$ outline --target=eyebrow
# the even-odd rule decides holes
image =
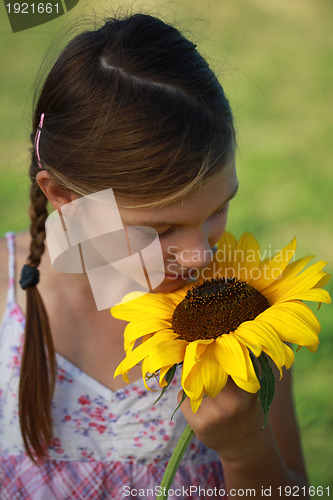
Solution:
[[[217,212],[225,205],[235,197],[238,191],[239,187],[239,183],[237,181],[237,184],[233,190],[230,196],[218,207],[212,212],[208,218],[215,214]],[[181,225],[174,222],[166,221],[161,221],[154,221],[149,224],[144,223],[139,225],[145,226],[146,225],[151,227],[168,226],[176,226]]]

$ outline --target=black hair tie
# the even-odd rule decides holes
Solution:
[[[24,291],[26,288],[36,286],[39,282],[39,271],[37,268],[33,268],[27,265],[24,265],[22,269],[21,276],[21,278],[19,282],[21,286],[21,287]]]

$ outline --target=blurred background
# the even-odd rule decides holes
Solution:
[[[332,269],[333,227],[333,133],[332,129],[333,43],[333,0],[186,0],[117,1],[81,0],[74,9],[61,17],[41,26],[13,34],[2,2],[0,9],[0,237],[8,230],[20,231],[28,228],[28,175],[31,121],[31,104],[36,75],[46,52],[58,53],[67,37],[68,26],[76,25],[75,33],[87,25],[85,20],[95,22],[119,11],[124,13],[142,11],[154,14],[175,25],[196,44],[218,76],[232,105],[237,128],[239,149],[237,161],[240,190],[231,206],[228,227],[238,238],[244,230],[254,231],[263,249],[276,250],[287,244],[296,234],[298,243],[297,257],[313,254],[332,263],[326,269]],[[302,348],[296,355],[294,391],[305,456],[311,485],[329,486],[333,479],[333,410],[332,389],[333,319],[331,306],[323,305],[317,315],[322,325],[321,342],[317,353],[313,354]],[[332,283],[327,287],[332,293]]]

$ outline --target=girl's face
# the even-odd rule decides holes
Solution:
[[[121,217],[124,224],[130,226],[147,226],[152,227],[158,231],[162,249],[165,269],[165,280],[153,291],[164,293],[172,292],[183,286],[186,280],[196,277],[196,270],[205,268],[210,264],[213,254],[212,249],[222,235],[226,227],[229,204],[230,200],[236,195],[238,184],[234,163],[232,164],[204,184],[199,191],[184,200],[163,208],[149,209],[132,209],[120,208]]]

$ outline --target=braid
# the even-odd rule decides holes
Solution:
[[[27,260],[27,264],[31,267],[38,268],[40,261],[45,249],[45,245],[44,243],[46,235],[45,228],[45,222],[48,215],[47,206],[48,201],[36,182],[32,182],[30,190],[30,197],[31,203],[29,211],[29,215],[31,220],[30,231],[31,236],[30,253]]]
[[[51,403],[54,390],[56,370],[55,352],[46,310],[38,290],[36,286],[30,286],[26,289],[27,297],[27,304],[25,334],[19,390],[19,420],[24,444],[29,457],[36,463],[36,458],[43,459],[46,455],[46,450],[52,440],[52,428]],[[47,208],[47,199],[36,183],[34,173],[37,168],[34,156],[30,170],[32,183],[30,193],[31,204],[29,213],[31,220],[30,230],[31,238],[30,251],[27,261],[28,266],[37,269],[45,248],[45,221],[48,215]]]

